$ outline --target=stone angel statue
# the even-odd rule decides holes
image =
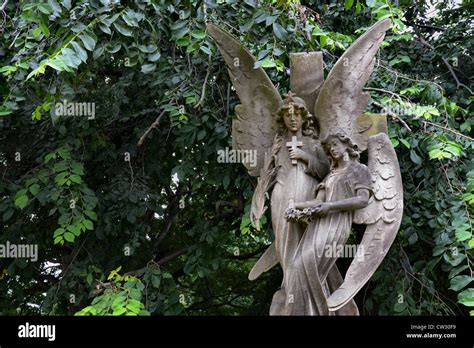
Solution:
[[[290,91],[283,100],[263,69],[254,69],[255,59],[234,37],[212,24],[208,24],[208,32],[215,40],[227,63],[232,82],[241,102],[235,109],[237,117],[233,122],[232,136],[234,149],[257,151],[257,165],[253,167],[244,161],[250,175],[259,177],[252,201],[250,216],[252,223],[259,229],[259,220],[265,211],[265,194],[271,191],[271,208],[272,224],[275,240],[257,263],[248,277],[252,280],[279,263],[283,270],[282,288],[275,293],[270,314],[282,314],[284,301],[286,297],[285,288],[286,272],[294,257],[295,252],[306,226],[297,222],[288,221],[285,217],[284,212],[288,205],[288,200],[301,201],[311,199],[316,187],[329,171],[329,162],[317,138],[317,127],[307,105],[314,106],[314,99],[298,97]]]
[[[265,211],[265,193],[271,193],[271,208],[272,224],[275,240],[257,262],[249,274],[249,279],[253,280],[279,263],[283,270],[283,281],[280,289],[274,294],[270,310],[270,315],[358,315],[358,310],[353,298],[376,270],[389,248],[398,230],[402,212],[402,186],[396,155],[386,133],[385,118],[363,114],[370,98],[361,91],[373,69],[375,55],[390,24],[388,19],[376,23],[350,47],[335,65],[325,81],[323,80],[322,54],[318,52],[291,54],[290,86],[292,91],[282,99],[263,69],[254,69],[255,58],[231,35],[214,25],[208,24],[208,33],[213,37],[227,64],[233,85],[242,103],[235,108],[237,117],[233,122],[232,136],[234,149],[257,151],[257,166],[246,165],[250,175],[259,176],[257,186],[252,199],[251,220],[259,229],[259,219]],[[329,243],[346,244],[353,222],[366,224],[367,228],[359,248],[366,251],[362,258],[355,258],[343,279],[335,263],[337,258],[320,253]],[[360,163],[358,155],[368,147],[369,156],[368,167]]]
[[[389,19],[375,24],[349,48],[334,66],[323,85],[316,101],[314,112],[318,117],[321,127],[321,141],[331,162],[331,172],[318,187],[315,200],[293,203],[286,212],[287,217],[292,221],[311,220],[299,245],[293,261],[286,290],[293,296],[293,301],[286,300],[285,314],[302,315],[329,315],[346,305],[370,278],[386,254],[398,231],[403,211],[403,190],[398,161],[392,145],[386,133],[377,132],[373,135],[361,132],[358,126],[359,117],[368,104],[369,96],[361,92],[373,69],[375,55],[390,24]],[[329,273],[335,266],[337,254],[326,252],[345,244],[351,231],[352,223],[368,225],[359,247],[360,253],[353,260],[347,272],[343,283],[335,290],[330,289],[327,281]],[[368,165],[361,164],[359,158],[360,152],[368,148]]]

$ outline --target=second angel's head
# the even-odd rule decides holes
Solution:
[[[346,133],[343,129],[336,129],[332,131],[320,141],[327,155],[330,159],[332,163],[332,167],[337,166],[342,162],[358,160],[360,156],[360,152],[358,147],[353,141]]]

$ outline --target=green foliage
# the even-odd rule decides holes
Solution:
[[[272,296],[282,280],[277,268],[250,283],[246,275],[272,237],[270,211],[266,212],[260,232],[249,226],[248,211],[255,182],[240,164],[217,163],[217,151],[231,146],[231,123],[237,99],[221,56],[205,31],[205,21],[215,22],[239,37],[257,58],[256,67],[263,67],[282,93],[288,91],[289,52],[322,50],[328,72],[347,47],[377,19],[391,18],[393,27],[385,39],[367,90],[372,96],[371,112],[389,111],[389,134],[397,152],[404,181],[405,209],[400,233],[383,264],[357,298],[362,314],[448,315],[473,313],[472,286],[474,185],[472,116],[472,65],[466,52],[472,51],[469,5],[435,1],[436,14],[424,3],[357,0],[335,1],[172,0],[123,2],[110,6],[99,0],[7,2],[0,40],[0,162],[3,168],[0,183],[0,214],[2,221],[1,243],[34,243],[40,247],[38,263],[17,259],[0,260],[0,308],[3,314],[165,315],[240,314],[267,314]],[[96,118],[56,115],[56,104],[63,101],[95,104]],[[339,260],[343,269],[349,260]]]
[[[135,277],[127,275],[123,277],[118,274],[121,268],[121,266],[110,273],[107,279],[110,281],[110,288],[107,288],[102,295],[95,297],[91,304],[75,314],[78,316],[105,316],[109,315],[116,316],[124,316],[151,315],[148,311],[144,309],[145,305],[141,302],[142,292],[145,287],[141,281]]]

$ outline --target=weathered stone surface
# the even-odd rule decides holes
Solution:
[[[274,294],[270,311],[270,315],[359,315],[353,297],[370,278],[385,256],[398,231],[403,211],[403,189],[397,157],[388,137],[386,115],[364,113],[370,97],[361,91],[372,73],[376,53],[391,22],[387,19],[378,22],[348,48],[324,81],[322,56],[321,52],[291,53],[290,92],[282,98],[262,68],[254,69],[255,59],[233,36],[212,24],[208,24],[208,32],[215,40],[227,64],[232,81],[242,105],[237,106],[232,135],[235,149],[256,151],[257,155],[257,166],[247,168],[250,175],[258,176],[258,183],[253,196],[250,217],[255,227],[260,228],[259,221],[265,212],[265,193],[271,193],[271,215],[275,239],[250,272],[249,279],[254,280],[277,264],[284,270],[281,288]],[[353,222],[367,226],[357,254],[343,279],[335,263],[350,234]],[[359,154],[368,149],[368,165],[360,163]]]

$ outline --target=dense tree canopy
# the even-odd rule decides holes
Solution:
[[[222,59],[205,30],[206,21],[215,22],[238,37],[252,51],[282,93],[288,91],[289,52],[322,50],[327,73],[350,43],[379,18],[391,17],[393,27],[386,37],[367,90],[373,96],[369,112],[389,111],[389,134],[398,154],[404,182],[405,210],[400,232],[383,264],[356,298],[362,314],[421,314],[466,315],[474,308],[473,265],[474,148],[472,111],[473,63],[472,2],[359,0],[333,1],[263,0],[86,0],[4,1],[0,8],[0,192],[1,242],[38,244],[38,262],[8,258],[0,259],[0,313],[5,314],[189,314],[267,314],[272,296],[282,277],[277,267],[255,282],[247,281],[247,273],[272,237],[269,210],[261,232],[251,227],[248,215],[255,179],[248,176],[242,165],[217,163],[217,151],[231,146],[231,124],[237,99]],[[67,116],[68,103],[85,103],[95,114]],[[342,259],[339,263],[344,270],[348,260]],[[353,243],[361,235],[354,230]]]

